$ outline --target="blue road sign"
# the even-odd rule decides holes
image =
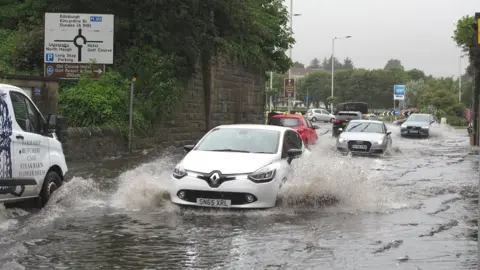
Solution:
[[[399,111],[396,109],[393,110],[393,115],[396,116],[398,115]]]
[[[394,100],[404,100],[405,98],[405,85],[394,85]]]
[[[53,74],[54,73],[54,69],[53,66],[47,66],[47,75],[49,75],[49,76]]]
[[[309,100],[309,96],[307,94],[306,99],[307,103]]]
[[[90,16],[90,22],[102,22],[102,16]]]
[[[41,91],[41,89],[36,87],[35,89],[34,87],[34,94],[36,95],[40,95]]]
[[[48,62],[53,62],[54,60],[54,54],[52,53],[47,53],[45,56],[45,61]]]

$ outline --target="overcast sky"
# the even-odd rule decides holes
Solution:
[[[389,59],[398,58],[406,69],[417,68],[435,76],[458,76],[461,51],[451,38],[457,20],[464,15],[472,15],[476,12],[480,12],[480,0],[293,0],[293,12],[302,14],[293,18],[293,27],[296,43],[293,48],[292,57],[294,61],[298,61],[307,65],[315,57],[322,59],[331,55],[332,47],[332,38],[351,35],[351,39],[335,40],[335,57],[342,59],[346,57],[351,57],[356,67],[372,68],[383,68]],[[465,57],[461,63],[464,67],[469,63]],[[290,0],[285,0],[286,6],[290,7]]]

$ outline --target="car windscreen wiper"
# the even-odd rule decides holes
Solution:
[[[250,151],[241,150],[231,149],[216,149],[212,150],[209,151],[227,152],[233,152],[246,153],[250,153]]]
[[[359,126],[363,124],[364,123],[359,123],[361,124],[358,124],[348,129],[347,131],[352,131],[352,129],[354,129]]]
[[[360,132],[363,132],[370,124],[369,122]]]

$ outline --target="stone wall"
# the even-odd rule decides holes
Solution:
[[[251,72],[229,60],[224,58],[216,60],[212,69],[212,89],[211,104],[212,126],[236,123],[264,123],[265,90],[264,74],[260,72]],[[133,149],[140,149],[156,147],[164,148],[171,146],[179,147],[185,144],[191,143],[201,138],[206,133],[205,122],[205,109],[203,83],[201,70],[197,70],[196,74],[191,80],[182,102],[172,121],[163,127],[157,128],[152,136],[137,136],[133,141]],[[92,128],[69,128],[67,135],[68,139],[64,146],[65,151],[69,160],[77,160],[91,158],[98,158],[118,154],[127,150],[128,141],[117,130]]]

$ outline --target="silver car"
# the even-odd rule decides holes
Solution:
[[[407,119],[401,126],[401,137],[410,136],[418,136],[429,137],[429,133],[431,125],[437,121],[434,116],[430,114],[411,114]]]
[[[387,130],[386,126],[383,122],[375,120],[353,120],[343,129],[339,129],[342,133],[337,137],[336,144],[337,150],[344,152],[371,154],[386,154],[390,151],[392,144],[391,132]]]
[[[309,109],[306,114],[307,119],[313,122],[319,121],[328,122],[332,122],[335,118],[335,116],[331,114],[331,113],[324,109]]]

